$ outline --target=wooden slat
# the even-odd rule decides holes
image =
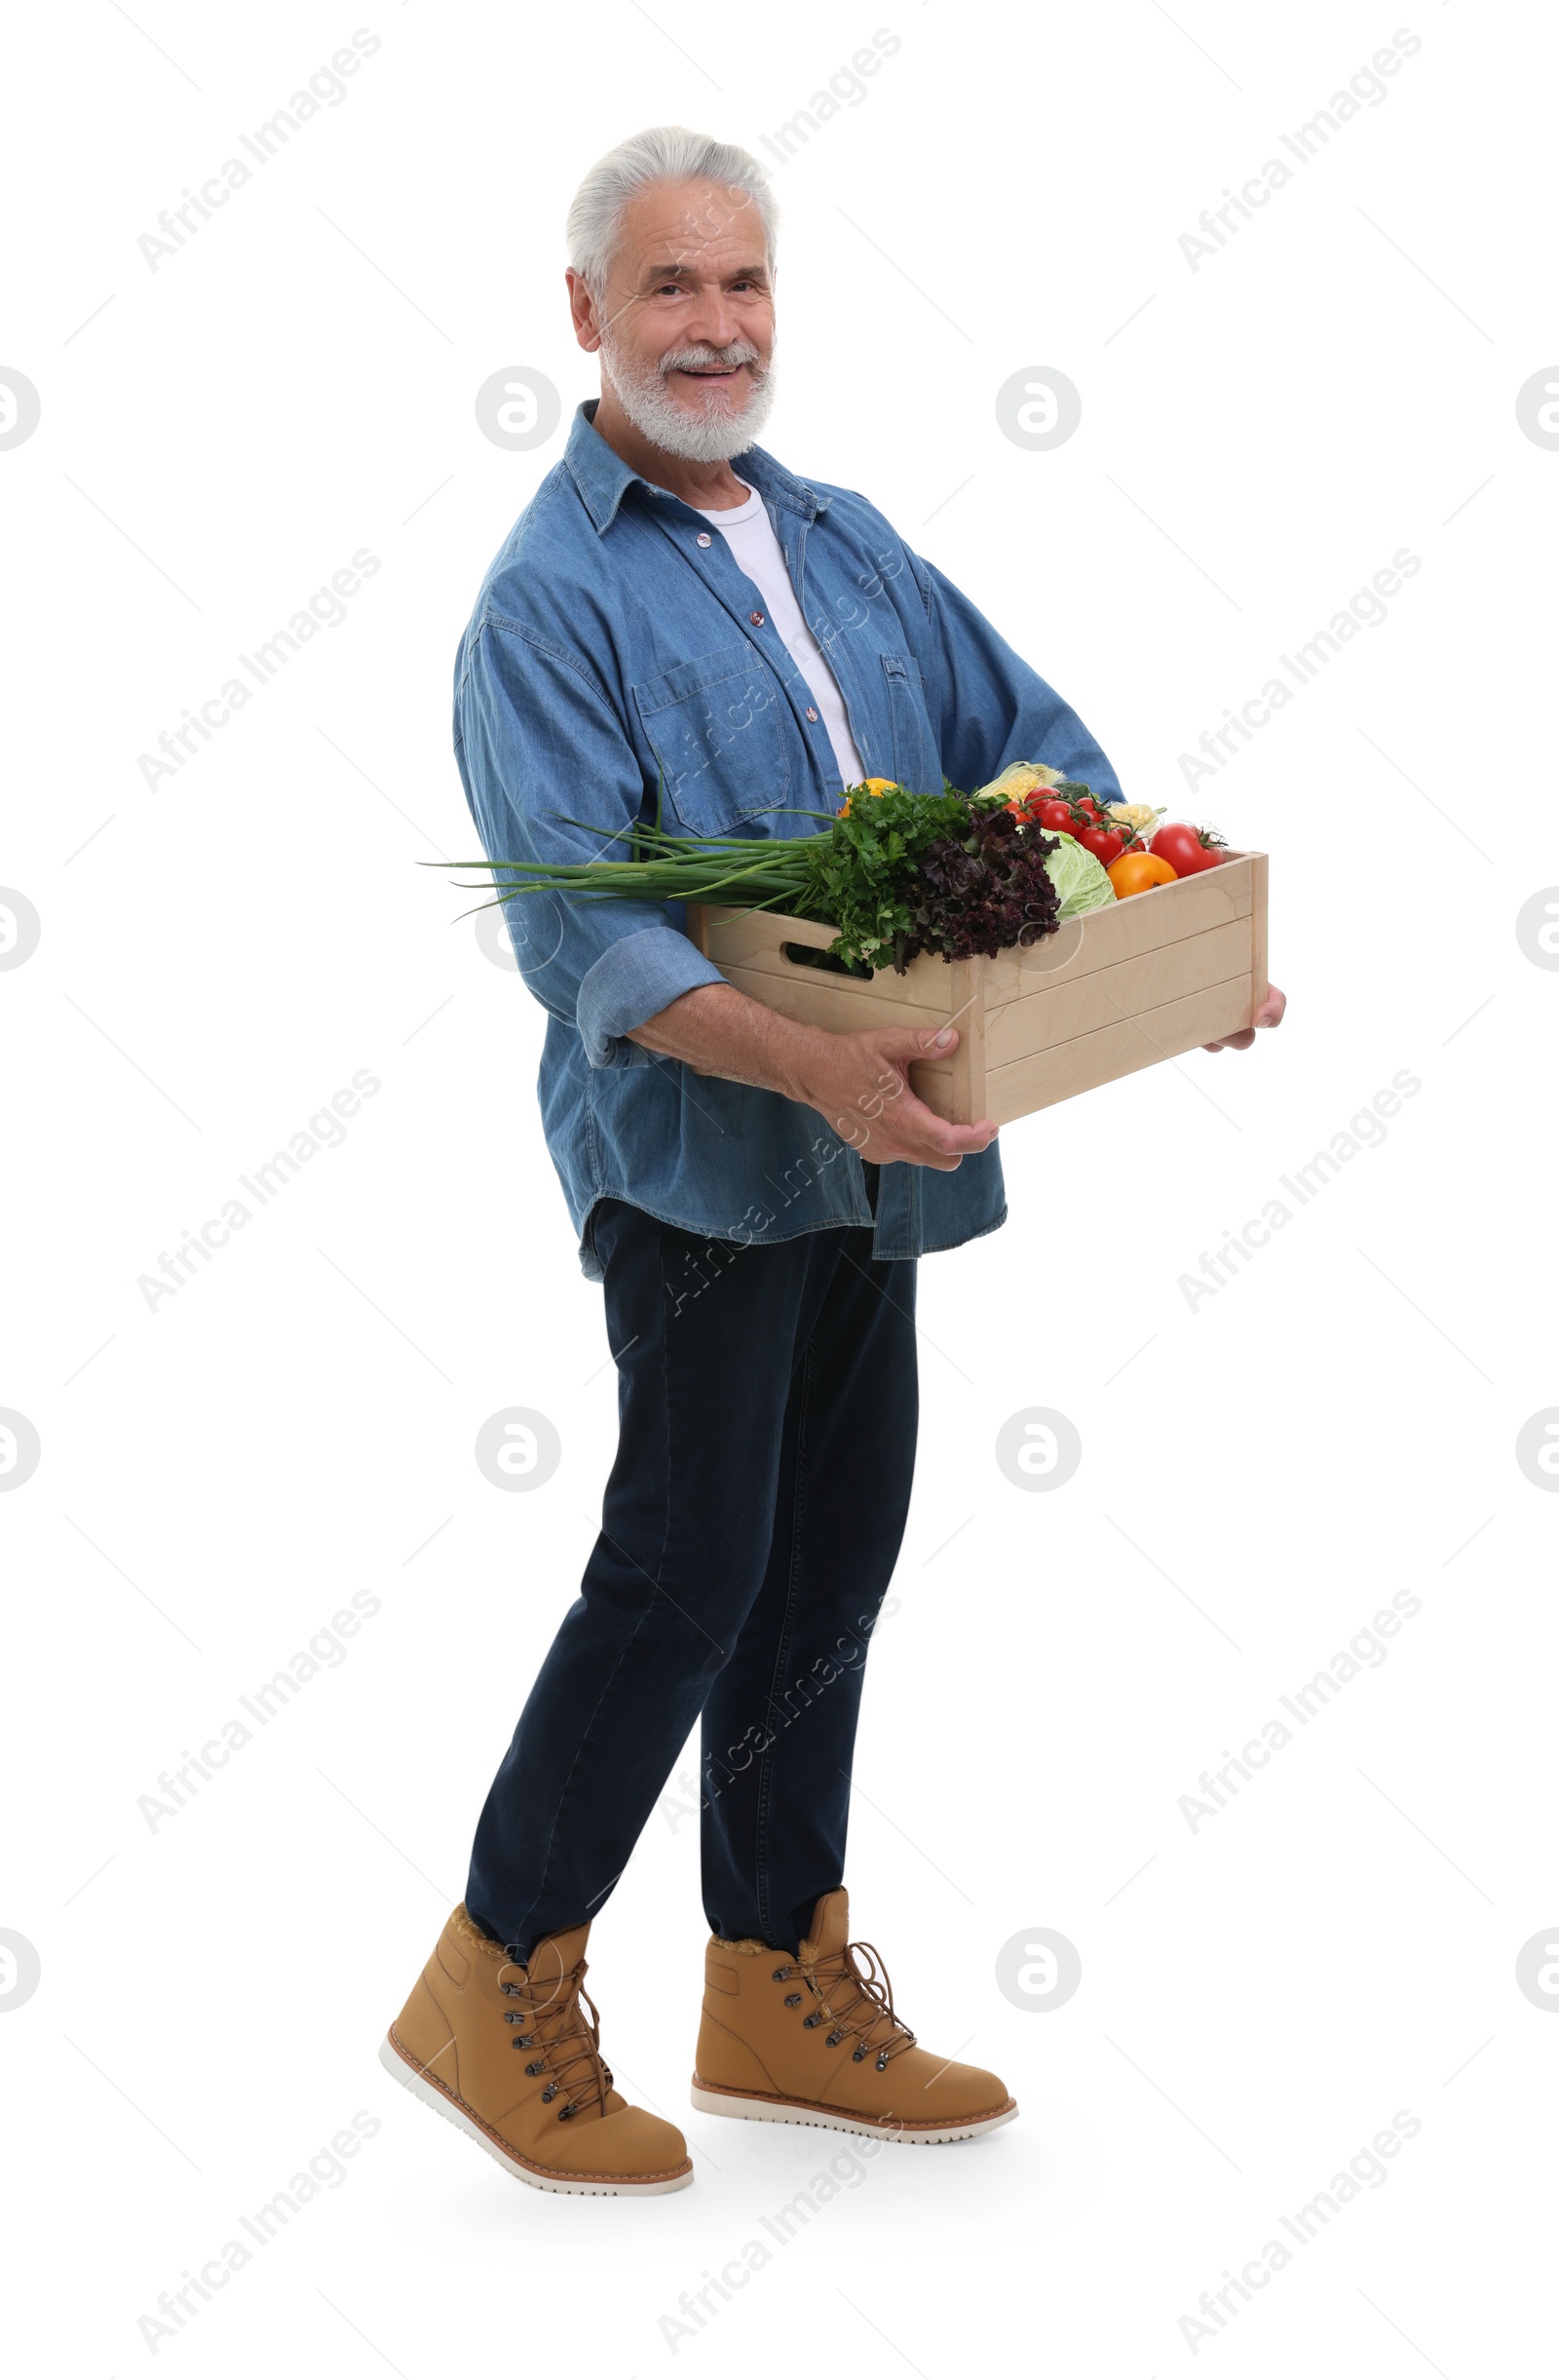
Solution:
[[[1213,985],[1251,975],[1252,923],[1247,917],[1147,950],[1117,965],[1066,979],[990,1012],[986,1020],[986,1064],[993,1069]]]
[[[961,1036],[948,1067],[952,1107],[961,1121],[983,1120],[986,1071],[986,1008],[984,994],[985,961],[952,962],[947,971],[951,979],[950,1019]],[[911,1071],[911,1087],[916,1088],[915,1071]]]
[[[835,1032],[857,1032],[879,1027],[938,1027],[946,1022],[950,1010],[926,1008],[897,996],[881,996],[870,983],[825,975],[814,970],[795,967],[780,975],[720,964],[721,975],[737,988],[783,1016]]]
[[[998,1125],[1046,1107],[1240,1029],[1250,1019],[1250,979],[1247,971],[1233,980],[1203,989],[1137,1017],[1072,1039],[988,1072],[985,1112]]]
[[[699,946],[719,963],[729,958],[734,964],[751,964],[756,953],[776,951],[783,940],[824,948],[837,937],[835,928],[812,921],[711,904],[689,903],[686,912],[691,933],[697,923],[700,937]]]
[[[911,1089],[933,1112],[946,1121],[965,1124],[984,1120],[998,1121],[985,1105],[986,1091],[983,1084],[978,1107],[971,1105],[968,1093],[961,1090],[956,1078],[954,1061],[918,1061],[910,1066],[909,1075]]]
[[[1045,979],[1065,974],[1082,976],[1251,914],[1254,892],[1253,872],[1248,856],[1241,855],[1213,869],[1129,898],[1062,924],[1058,932],[1022,950],[1010,950],[984,961],[988,1010],[1040,989]]]
[[[1253,878],[1252,996],[1252,1015],[1264,1000],[1270,987],[1268,976],[1268,859],[1266,854],[1251,854],[1249,861]]]
[[[786,942],[824,950],[836,938],[836,930],[830,926],[774,915],[688,904],[689,932],[697,919],[701,939],[698,946],[723,970],[730,964],[753,973],[785,979],[805,973],[812,979],[826,980],[881,998],[903,998],[913,1006],[936,1008],[944,1018],[954,1004],[952,989],[953,966],[937,957],[925,956],[913,962],[904,976],[883,968],[871,979],[799,969],[782,955]]]

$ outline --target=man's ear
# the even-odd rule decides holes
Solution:
[[[594,352],[599,348],[600,338],[593,302],[584,279],[571,266],[565,269],[565,280],[569,294],[571,314],[578,344],[587,352]]]

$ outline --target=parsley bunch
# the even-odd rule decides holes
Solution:
[[[829,837],[800,847],[815,860],[803,913],[836,925],[840,933],[830,954],[848,963],[894,967],[900,974],[924,951],[958,960],[1029,943],[1059,926],[1059,899],[1044,864],[1057,842],[1000,804],[970,799],[945,781],[941,795],[919,795],[894,787],[863,799],[853,794],[848,814],[836,820]]]

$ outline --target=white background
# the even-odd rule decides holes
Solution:
[[[1550,2335],[1555,2013],[1517,1990],[1520,1946],[1554,1927],[1552,1502],[1516,1466],[1517,1428],[1555,1402],[1548,1057],[1556,979],[1517,948],[1516,911],[1559,876],[1550,733],[1558,457],[1520,432],[1515,392],[1559,353],[1550,247],[1555,24],[1541,10],[1420,0],[1417,56],[1256,218],[1194,272],[1177,244],[1397,30],[1369,6],[902,7],[897,13],[385,6],[350,91],[153,273],[135,241],[349,39],[355,19],[292,1],[235,13],[150,0],[31,12],[9,35],[7,363],[41,390],[41,426],[1,459],[11,813],[0,876],[41,914],[37,954],[1,978],[12,1200],[1,1399],[41,1434],[37,1473],[0,1502],[6,1567],[5,1797],[13,1828],[0,1921],[38,1949],[41,1985],[3,2013],[10,2311],[26,2369],[130,2373],[149,2355],[136,2323],[362,2108],[381,2124],[348,2170],[155,2355],[181,2372],[438,2375],[467,2361],[594,2372],[1042,2369],[1139,2380],[1196,2361],[1249,2375],[1525,2371]],[[1006,1130],[1008,1226],[922,1269],[924,1436],[908,1541],[864,1700],[849,1882],[922,2040],[1000,2068],[1023,2119],[984,2145],[882,2156],[690,2337],[661,2323],[826,2164],[827,2135],[692,2118],[695,2188],[644,2206],[526,2192],[386,2081],[373,2054],[461,1888],[476,1808],[586,1555],[614,1439],[614,1383],[533,1105],[542,1012],[479,948],[448,876],[416,864],[476,852],[448,746],[451,657],[483,569],[597,383],[567,327],[561,219],[582,171],[632,129],[678,120],[761,147],[883,21],[900,49],[777,175],[782,395],[764,441],[794,471],[864,489],[1083,711],[1129,790],[1273,854],[1272,961],[1290,1018],[1248,1055],[1189,1057]],[[695,1823],[658,1813],[590,1942],[610,2058],[637,2094],[684,2115],[703,1969]],[[363,547],[383,567],[285,672],[155,792],[136,760]],[[358,1591],[381,1600],[348,1653],[155,1832],[136,1805]],[[362,1067],[383,1085],[330,1148],[155,1313],[135,1285]],[[1423,569],[1194,799],[1177,762],[1404,546]],[[1400,1590],[1423,1609],[1236,1801],[1193,1830],[1178,1805]],[[1232,1283],[1192,1311],[1179,1282],[1403,1068],[1422,1092]],[[1388,2169],[1195,2354],[1179,2324],[1401,2110],[1422,2125]],[[551,1416],[564,1456],[543,1491],[501,1495],[473,1461],[478,1425],[509,1404]],[[546,372],[565,405],[551,445],[515,455],[479,434],[474,392],[506,365]],[[1000,1424],[1037,1404],[1073,1418],[1084,1457],[1062,1490],[1022,1494],[994,1465]],[[1003,437],[994,392],[1030,365],[1077,382],[1083,426],[1048,454]],[[1084,1981],[1064,2009],[1002,1996],[998,1951],[1042,1925],[1078,1945]]]

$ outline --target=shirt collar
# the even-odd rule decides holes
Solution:
[[[656,502],[670,504],[683,501],[666,490],[659,488],[632,470],[593,429],[593,418],[599,399],[582,401],[575,411],[563,457],[598,536],[610,527],[627,489],[634,483],[646,489]],[[762,447],[754,444],[731,459],[743,479],[762,495],[796,511],[809,520],[827,508],[831,500],[787,471]]]

